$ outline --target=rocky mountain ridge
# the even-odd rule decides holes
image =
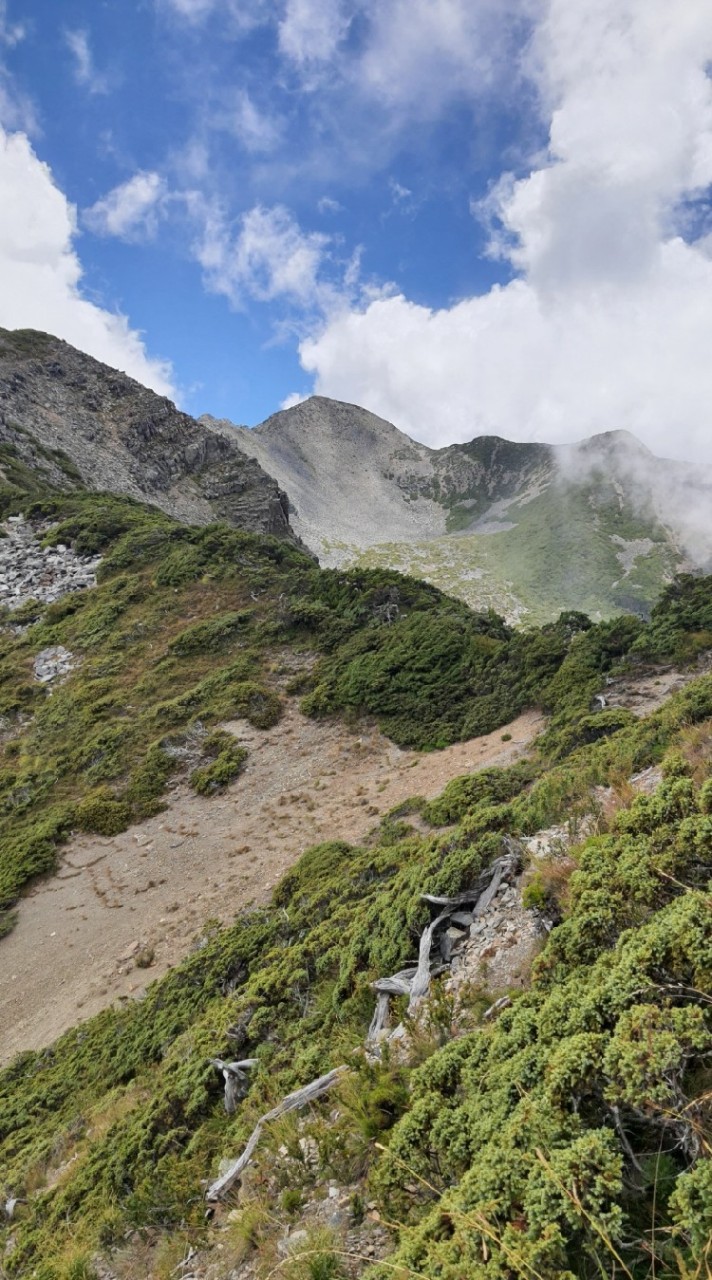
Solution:
[[[236,434],[241,448],[260,462],[289,494],[290,516],[296,530],[324,565],[394,567],[421,577],[478,607],[493,607],[512,620],[542,621],[566,607],[605,617],[622,609],[645,614],[666,583],[680,570],[710,565],[712,536],[707,515],[712,494],[712,470],[658,459],[627,431],[610,431],[570,446],[510,442],[493,436],[434,450],[414,441],[387,422],[361,408],[316,396],[276,414],[252,430],[206,417],[200,420],[228,438]]]
[[[60,489],[86,488],[122,494],[150,503],[185,522],[202,525],[219,518],[246,530],[292,538],[286,495],[257,462],[239,449],[238,444],[177,410],[173,403],[52,336],[29,331],[0,331],[0,464],[6,480],[25,481],[29,472]]]
[[[482,437],[434,451],[363,408],[315,396],[251,429],[206,416],[197,421],[130,379],[50,336],[28,331],[0,334],[0,467],[4,481],[25,491],[45,486],[70,491],[82,486],[146,501],[188,524],[203,525],[217,519],[243,529],[301,541],[328,567],[394,568],[430,582],[476,608],[493,608],[512,622],[543,622],[570,608],[603,618],[623,611],[646,615],[666,584],[680,571],[708,568],[712,560],[712,532],[708,516],[712,494],[712,470],[657,459],[629,433],[615,430],[566,447]]]

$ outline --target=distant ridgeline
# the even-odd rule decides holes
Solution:
[[[396,568],[426,580],[477,608],[492,607],[511,621],[553,621],[563,609],[582,610],[599,618],[623,611],[646,615],[664,587],[679,571],[712,566],[712,529],[708,520],[712,495],[712,468],[658,459],[626,431],[610,431],[567,447],[513,442],[491,436],[430,450],[359,406],[316,397],[275,415],[253,431],[202,418],[258,461],[290,495],[290,518],[296,531],[325,565]]]
[[[310,850],[278,887],[272,907],[243,914],[230,929],[208,931],[199,950],[137,1000],[91,1019],[43,1052],[25,1054],[0,1075],[0,1187],[14,1202],[2,1264],[8,1277],[78,1280],[100,1274],[95,1255],[179,1241],[182,1256],[210,1238],[201,1194],[223,1158],[239,1151],[258,1118],[291,1090],[346,1060],[352,1070],[307,1131],[315,1158],[290,1165],[289,1186],[357,1182],[393,1229],[395,1253],[373,1276],[467,1278],[636,1276],[702,1276],[712,1230],[712,1167],[710,1160],[712,782],[712,677],[703,675],[645,721],[620,708],[592,709],[608,678],[661,663],[692,664],[712,646],[712,579],[681,576],[664,592],[648,623],[628,615],[594,625],[578,611],[531,630],[514,630],[492,611],[477,612],[434,587],[385,569],[321,569],[293,541],[215,523],[193,528],[128,498],[57,485],[15,441],[5,440],[1,516],[22,513],[41,543],[96,558],[97,586],[4,611],[1,630],[0,895],[7,930],[23,885],[56,868],[60,847],[73,830],[110,835],[159,810],[188,738],[203,744],[189,781],[205,795],[217,794],[241,772],[245,752],[219,725],[240,715],[263,727],[279,722],[283,704],[270,675],[288,651],[316,659],[290,686],[308,716],[372,716],[399,745],[429,749],[491,731],[527,707],[542,707],[551,719],[531,761],[461,779],[430,805],[416,799],[385,819],[362,848],[332,841]],[[537,892],[554,925],[530,986],[496,1017],[483,1021],[487,990],[473,991],[468,1032],[449,1039],[445,995],[433,994],[434,1023],[411,1062],[360,1053],[374,1008],[373,980],[404,968],[429,915],[420,895],[457,895],[501,853],[502,841],[591,814],[593,787],[614,787],[618,811],[571,854],[563,877],[540,875]],[[257,1058],[245,1101],[228,1118],[212,1059]],[[243,1244],[268,1252],[275,1204],[259,1202],[259,1179],[240,1219]],[[32,674],[37,656],[51,648],[71,655],[51,691]],[[663,779],[653,795],[636,796],[626,780],[659,763]],[[322,1270],[293,1270],[300,1278],[349,1274],[321,1241]]]
[[[192,526],[219,520],[249,532],[266,533],[307,547],[325,567],[396,569],[426,581],[481,611],[491,608],[511,622],[554,622],[562,610],[582,611],[599,620],[623,612],[646,617],[663,589],[678,573],[712,569],[712,468],[658,459],[626,431],[610,431],[573,445],[556,447],[487,437],[430,450],[363,408],[317,396],[276,414],[252,431],[207,417],[195,420],[166,399],[55,338],[35,331],[0,331],[0,470],[24,491],[44,482],[66,492],[85,486],[141,500]]]

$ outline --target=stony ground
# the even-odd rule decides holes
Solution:
[[[96,571],[101,558],[79,556],[69,547],[62,544],[48,548],[41,547],[40,536],[50,528],[50,524],[40,525],[27,523],[22,516],[15,516],[0,525],[0,603],[13,611],[31,599],[50,603],[68,592],[90,588],[96,584]]]
[[[0,1004],[3,1020],[0,1060],[7,1061],[19,1050],[42,1047],[68,1028],[116,1000],[133,998],[186,954],[211,918],[228,923],[244,906],[266,902],[279,878],[311,844],[332,838],[359,842],[391,807],[412,795],[437,796],[451,778],[492,763],[506,763],[520,756],[542,726],[541,717],[531,712],[491,735],[425,755],[400,750],[374,728],[354,733],[338,722],[321,723],[303,717],[292,699],[280,724],[268,731],[255,730],[244,721],[228,725],[250,749],[246,770],[223,795],[203,799],[181,783],[169,794],[169,808],[162,814],[115,837],[77,836],[66,848],[58,874],[34,886],[20,904],[18,927],[0,943]]]

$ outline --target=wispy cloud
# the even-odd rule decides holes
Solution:
[[[262,303],[280,302],[297,309],[305,321],[331,313],[353,295],[358,268],[357,258],[344,263],[336,255],[331,237],[318,232],[303,230],[285,207],[254,206],[232,225],[218,208],[204,209],[202,233],[196,248],[196,255],[204,271],[207,287],[227,297],[233,306],[242,307],[249,299]]]
[[[161,215],[168,197],[167,185],[164,178],[152,171],[140,171],[116,187],[84,212],[83,219],[88,228],[99,235],[116,237],[128,241],[134,241],[152,238],[156,233]]]
[[[284,14],[278,25],[279,48],[285,56],[301,67],[306,68],[316,63],[327,63],[333,61],[349,29],[353,16],[353,5],[349,5],[343,0],[286,0]]]
[[[112,87],[110,75],[97,70],[92,52],[89,35],[86,29],[79,28],[65,31],[65,41],[74,61],[74,77],[76,82],[91,94],[99,95],[109,93]]]
[[[344,206],[337,200],[328,196],[322,196],[317,202],[317,209],[320,214],[336,214],[343,211]]]
[[[0,126],[10,129],[20,129],[33,136],[40,132],[36,107],[31,98],[18,84],[7,64],[8,55],[26,38],[26,29],[22,23],[10,20],[6,0],[0,0]]]
[[[254,27],[274,20],[275,8],[273,0],[155,0],[158,8],[177,15],[188,23],[196,26],[214,14],[229,21],[233,30],[240,32],[252,30]]]
[[[26,29],[23,23],[9,20],[6,0],[0,0],[0,44],[8,48],[13,48],[23,41],[26,36]]]
[[[348,151],[350,170],[380,170],[410,131],[415,140],[414,125],[437,120],[457,101],[474,105],[497,87],[511,94],[524,83],[519,68],[519,53],[534,13],[540,10],[545,0],[428,0],[290,0],[250,0],[243,4],[234,0],[155,0],[161,11],[180,14],[195,33],[188,55],[193,60],[202,26],[213,40],[218,23],[223,40],[238,42],[258,25],[272,30],[278,63],[270,63],[271,104],[255,103],[252,86],[243,79],[238,91],[250,90],[249,104],[273,125],[282,110],[285,118],[291,113],[300,125],[300,179],[313,170],[323,181],[330,167],[335,177],[343,173],[345,147]],[[287,152],[294,142],[287,127],[278,130]],[[209,80],[206,94],[215,97],[215,83]],[[234,63],[245,77],[245,63]],[[212,112],[213,121],[221,121],[221,112]],[[245,121],[245,137],[249,137],[249,121]]]
[[[260,109],[246,89],[242,88],[223,95],[220,104],[210,111],[206,118],[206,127],[232,134],[248,152],[256,154],[272,152],[279,144],[282,136],[282,122],[276,113]]]

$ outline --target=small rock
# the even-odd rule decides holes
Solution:
[[[277,1251],[282,1257],[286,1257],[291,1254],[297,1252],[304,1247],[308,1240],[308,1231],[299,1229],[292,1232],[287,1236],[279,1240],[277,1244]]]

